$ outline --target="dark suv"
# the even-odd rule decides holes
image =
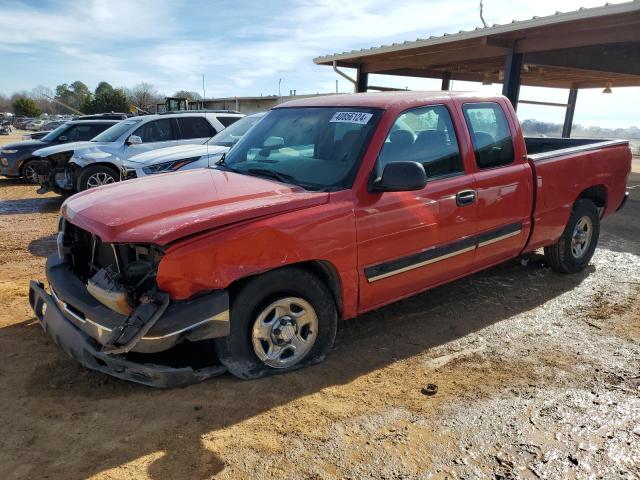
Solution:
[[[49,133],[41,139],[24,141],[7,144],[0,148],[0,174],[9,177],[23,177],[31,183],[37,183],[38,179],[34,166],[37,161],[33,156],[33,152],[39,149],[58,144],[90,140],[119,121],[117,120],[76,120],[67,122]]]

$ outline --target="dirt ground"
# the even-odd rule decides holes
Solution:
[[[125,382],[81,368],[50,341],[34,319],[27,302],[28,280],[43,277],[44,257],[55,248],[54,232],[61,199],[55,195],[37,196],[35,188],[14,180],[0,179],[0,459],[0,479],[136,479],[149,478],[284,479],[569,478],[640,479],[640,174],[631,175],[631,198],[626,208],[603,225],[600,247],[586,273],[570,276],[554,274],[537,255],[526,262],[514,261],[341,324],[334,352],[325,363],[302,371],[257,381],[240,381],[227,375],[182,389],[160,391]],[[422,395],[421,389],[431,382],[439,388],[434,396]]]

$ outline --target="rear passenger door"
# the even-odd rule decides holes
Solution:
[[[530,218],[533,200],[531,170],[523,155],[515,155],[514,136],[502,106],[498,103],[488,102],[463,104],[462,110],[472,142],[476,166],[476,181],[478,208],[478,246],[474,261],[474,269],[482,268],[518,255],[526,241],[530,226]]]
[[[360,287],[360,309],[365,311],[466,274],[472,269],[477,223],[474,176],[465,169],[459,146],[459,135],[454,126],[449,110],[443,105],[432,105],[409,110],[399,115],[391,128],[379,155],[376,168],[378,176],[387,164],[399,161],[416,161],[423,165],[428,177],[426,186],[419,191],[371,193],[357,200],[356,217]]]
[[[180,117],[176,119],[178,125],[179,135],[178,144],[202,143],[217,133],[208,121],[203,117]]]

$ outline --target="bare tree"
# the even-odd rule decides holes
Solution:
[[[162,103],[164,99],[161,94],[157,92],[153,85],[143,82],[137,85],[136,85],[127,91],[131,104],[145,111],[150,112],[155,111],[156,104]]]

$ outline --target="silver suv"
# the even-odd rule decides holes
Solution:
[[[58,193],[67,193],[84,190],[118,181],[122,178],[121,166],[123,161],[133,156],[147,151],[179,145],[204,143],[208,139],[244,116],[240,112],[228,111],[186,111],[167,114],[149,115],[129,118],[120,122],[89,141],[70,143],[36,150],[33,155],[40,160],[37,169],[40,186],[39,193],[54,191]]]

